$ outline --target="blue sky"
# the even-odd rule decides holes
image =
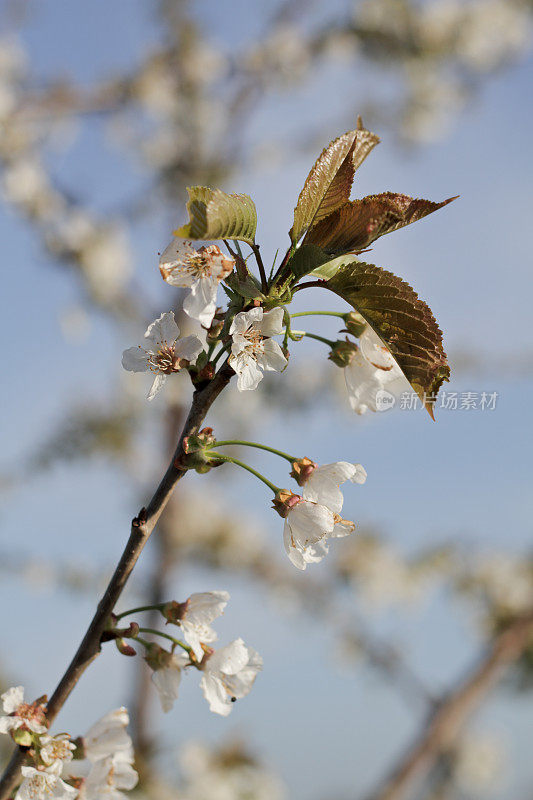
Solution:
[[[529,57],[489,83],[471,103],[445,141],[408,154],[388,134],[356,175],[355,196],[391,189],[439,200],[459,193],[461,198],[438,214],[376,243],[371,259],[405,277],[430,304],[444,332],[447,351],[472,350],[504,358],[531,348],[531,260],[528,246],[532,110],[527,98],[533,62]],[[501,376],[491,370],[485,375],[452,374],[450,390],[499,392],[495,411],[441,411],[435,424],[423,412],[396,411],[362,419],[329,407],[314,409],[309,417],[259,424],[256,438],[324,462],[343,458],[362,462],[370,473],[366,486],[346,493],[346,515],[381,527],[402,551],[452,537],[482,549],[529,550],[533,504],[527,435],[532,373]],[[180,573],[176,588],[183,597],[190,591],[228,586],[233,598],[220,627],[222,641],[241,635],[265,655],[265,670],[249,698],[238,705],[229,721],[208,713],[193,676],[184,682],[183,696],[174,714],[155,721],[174,741],[190,733],[217,741],[230,734],[247,736],[288,783],[294,800],[321,798],[335,790],[353,796],[370,787],[408,740],[418,721],[395,691],[363,669],[352,673],[335,669],[326,659],[331,633],[271,602],[236,577],[190,569]],[[133,342],[122,340],[103,317],[94,318],[88,339],[81,344],[65,341],[57,318],[78,299],[78,289],[68,274],[48,263],[25,224],[2,206],[0,220],[5,266],[0,318],[5,345],[2,432],[4,465],[27,453],[56,422],[66,402],[105,395],[117,378],[122,350]],[[5,497],[0,519],[3,548],[29,548],[37,558],[77,557],[88,565],[113,565],[138,498],[110,466],[94,463],[73,468],[60,466]],[[22,33],[37,71],[44,76],[66,71],[85,83],[134,62],[157,34],[149,3],[121,0],[112,4],[96,1],[89,6],[64,2],[36,4]],[[10,675],[36,696],[55,684],[94,605],[93,599],[46,591],[38,593],[8,577],[0,588],[5,664]],[[475,644],[471,622],[440,599],[410,618],[381,621],[385,634],[399,628],[403,640],[412,643],[415,663],[438,688],[448,685],[469,665]],[[142,178],[118,147],[102,148],[100,122],[90,123],[60,166],[58,173],[104,210],[141,184]],[[260,212],[259,238],[267,261],[287,241],[294,203],[313,157],[296,155],[282,172],[264,169],[236,177],[229,189],[251,193]],[[252,122],[249,139],[270,132],[291,148],[294,128],[317,117],[331,121],[331,138],[340,109],[356,102],[348,77],[340,91],[315,100],[311,90],[301,91],[295,102],[277,93]],[[98,713],[129,699],[125,664],[110,650],[91,668],[61,716],[61,727],[86,727]],[[531,731],[532,703],[509,698],[492,700],[483,711],[483,721],[508,737],[515,765],[501,793],[515,792],[532,776],[524,756]],[[152,297],[165,299],[154,256],[168,238],[167,220],[141,227],[135,236],[136,273]],[[217,38],[229,42],[256,34],[259,26],[247,3],[233,2],[231,24],[215,3],[201,2],[196,13],[212,12]],[[238,501],[260,516],[275,548],[280,548],[280,521],[268,511],[264,488],[244,475]],[[301,295],[295,308],[341,307],[336,300]],[[253,462],[281,481],[279,465],[259,456]],[[306,342],[299,346],[323,358],[321,346]],[[275,127],[279,117],[287,118],[286,128]]]

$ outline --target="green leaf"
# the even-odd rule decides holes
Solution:
[[[304,240],[304,244],[313,244],[319,246],[332,256],[350,252],[360,252],[381,236],[418,220],[446,205],[456,198],[450,198],[441,202],[434,202],[422,199],[414,199],[406,195],[391,192],[387,192],[346,203],[316,225],[308,232]]]
[[[189,222],[174,232],[174,235],[193,240],[239,239],[250,244],[254,243],[257,224],[257,214],[254,202],[247,194],[227,194],[218,189],[211,189],[207,187],[188,187],[189,199],[187,203],[187,208],[189,215]]]
[[[259,299],[264,300],[265,298],[257,281],[252,275],[248,274],[245,280],[240,280],[234,272],[226,281],[234,292],[247,299]]]
[[[287,266],[291,271],[297,280],[298,279],[310,273],[321,265],[330,260],[330,256],[319,247],[315,245],[302,245],[295,250],[293,255],[288,262]]]
[[[20,728],[15,730],[11,733],[16,744],[23,747],[30,747],[33,742],[33,738],[31,732],[24,729]]]
[[[328,281],[331,278],[343,267],[354,263],[358,263],[358,259],[353,255],[347,254],[327,261],[319,267],[315,269],[309,274]]]
[[[443,382],[449,379],[450,373],[442,343],[442,333],[430,309],[407,283],[392,273],[374,265],[358,262],[342,267],[324,285],[351,304],[363,317],[390,350],[405,376],[426,406],[429,413],[433,418],[433,406],[438,392]]]
[[[294,222],[289,234],[294,247],[310,227],[317,224],[349,200],[353,180],[355,171],[373,148],[380,141],[379,137],[365,129],[360,118],[358,118],[358,128],[348,132],[331,142],[323,151],[315,163],[306,180],[294,211]]]

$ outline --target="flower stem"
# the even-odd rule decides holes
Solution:
[[[264,483],[276,495],[281,489],[268,480],[266,477],[256,470],[243,462],[233,457],[227,456],[214,451],[209,451],[212,457],[225,462],[232,463],[248,471]]]
[[[141,612],[153,610],[161,610],[165,604],[156,604],[154,605],[148,605],[136,607],[122,612],[115,617],[117,621],[125,617]]]
[[[307,288],[324,288],[326,281],[321,279],[314,281],[310,281],[299,284],[293,288],[293,293],[301,290]]]
[[[302,331],[293,332],[294,336],[295,334],[299,338],[304,336],[321,342],[327,345],[333,349],[335,342],[319,335],[308,332]]]
[[[220,358],[223,354],[229,350],[231,344],[227,344],[222,347],[211,362],[214,368],[215,367]]]
[[[255,257],[258,267],[261,279],[262,291],[264,295],[268,294],[268,285],[265,268],[260,254],[260,250],[259,245],[254,243],[250,245],[254,253]]]
[[[228,446],[229,445],[244,446],[251,447],[267,451],[277,455],[292,463],[298,458],[287,453],[263,444],[241,440],[225,440],[223,441],[216,441],[206,449],[210,447]]]
[[[143,633],[147,633],[159,636],[164,638],[170,641],[175,645],[179,646],[188,652],[191,652],[191,648],[180,640],[175,638],[170,635],[160,631],[156,629],[140,627],[139,632]],[[140,641],[140,640],[137,636],[135,640]]]
[[[346,314],[345,312],[321,311],[314,310],[316,311],[311,311],[299,312],[291,314],[291,318],[299,317],[304,316],[319,315],[330,316],[334,317],[345,318]]]

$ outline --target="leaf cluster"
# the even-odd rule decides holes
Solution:
[[[362,261],[358,258],[376,239],[418,220],[450,203],[454,198],[436,202],[389,191],[355,200],[350,199],[355,172],[379,141],[378,136],[364,128],[359,117],[357,127],[332,141],[322,152],[311,169],[298,198],[290,231],[290,246],[276,273],[267,282],[256,242],[257,214],[252,198],[242,194],[231,194],[205,187],[190,187],[187,206],[189,221],[175,232],[178,236],[195,240],[239,240],[252,246],[261,274],[261,285],[247,269],[246,277],[234,273],[227,282],[229,288],[247,304],[281,305],[289,302],[302,277],[310,274],[319,281],[311,283],[332,291],[350,304],[388,347],[405,376],[425,404],[431,416],[437,392],[450,373],[442,341],[442,333],[429,307],[407,283],[390,271]]]

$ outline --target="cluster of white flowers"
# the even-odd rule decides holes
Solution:
[[[111,712],[95,723],[81,740],[73,742],[68,734],[50,735],[47,730],[45,706],[38,701],[32,704],[24,703],[24,687],[18,686],[10,689],[1,696],[5,716],[0,717],[0,733],[10,733],[19,743],[32,744],[34,765],[22,767],[22,782],[15,796],[15,800],[74,800],[101,800],[105,798],[116,800],[125,797],[121,790],[133,790],[139,778],[133,766],[134,760],[132,742],[126,730],[129,720],[128,712],[124,707]],[[79,748],[81,758],[72,759]],[[21,738],[21,734],[26,735],[28,739]]]
[[[293,465],[293,475],[303,488],[301,496],[285,490],[278,493],[274,501],[274,507],[285,520],[283,535],[285,550],[290,560],[298,569],[305,570],[308,564],[320,562],[329,551],[328,538],[346,537],[355,530],[355,523],[341,518],[340,514],[343,504],[343,496],[339,486],[346,481],[362,484],[366,479],[366,470],[359,464],[351,464],[347,462],[337,462],[320,467],[308,459],[303,459]]]
[[[413,606],[421,601],[431,585],[426,570],[413,568],[391,547],[373,536],[361,536],[357,542],[357,546],[347,550],[338,569],[350,583],[366,605],[370,608],[378,610],[399,605]]]
[[[256,651],[246,645],[240,638],[217,650],[209,646],[219,638],[211,626],[212,622],[222,614],[229,600],[229,593],[224,591],[193,593],[184,603],[170,603],[162,611],[168,621],[179,626],[190,650],[166,651],[158,646],[151,647],[145,660],[153,670],[152,680],[158,692],[163,712],[169,712],[178,696],[182,671],[186,667],[194,666],[203,673],[200,686],[212,712],[225,716],[229,714],[234,702],[248,694],[262,665],[262,660]]]
[[[179,761],[184,780],[180,788],[180,796],[185,800],[252,800],[285,800],[286,790],[277,777],[270,773],[254,760],[238,743],[226,745],[223,749],[210,749],[200,742],[190,742],[181,750]]]
[[[526,612],[533,606],[533,568],[529,560],[501,553],[496,556],[487,556],[480,559],[469,572],[463,582],[477,594],[481,593],[484,601],[488,603],[490,616],[511,616]]]
[[[289,24],[285,24],[277,28],[265,39],[245,56],[244,65],[245,70],[255,75],[257,80],[277,83],[288,86],[301,81],[310,68],[311,62],[311,53],[308,42],[299,30]]]
[[[210,328],[215,314],[218,286],[233,270],[235,260],[224,255],[215,244],[197,251],[188,243],[176,237],[161,255],[159,267],[164,280],[171,285],[190,289],[183,303],[184,311],[205,328]],[[238,376],[237,387],[240,392],[256,389],[263,376],[263,371],[282,371],[288,363],[280,345],[271,337],[282,334],[284,311],[280,306],[265,313],[262,307],[256,307],[236,314],[229,329],[231,340],[230,364]],[[148,397],[150,401],[162,386],[168,375],[179,370],[185,364],[196,361],[204,346],[198,337],[190,336],[180,340],[180,333],[171,311],[163,314],[149,326],[145,334],[144,346],[130,348],[123,353],[122,364],[125,369],[134,372],[151,370],[155,375]]]

